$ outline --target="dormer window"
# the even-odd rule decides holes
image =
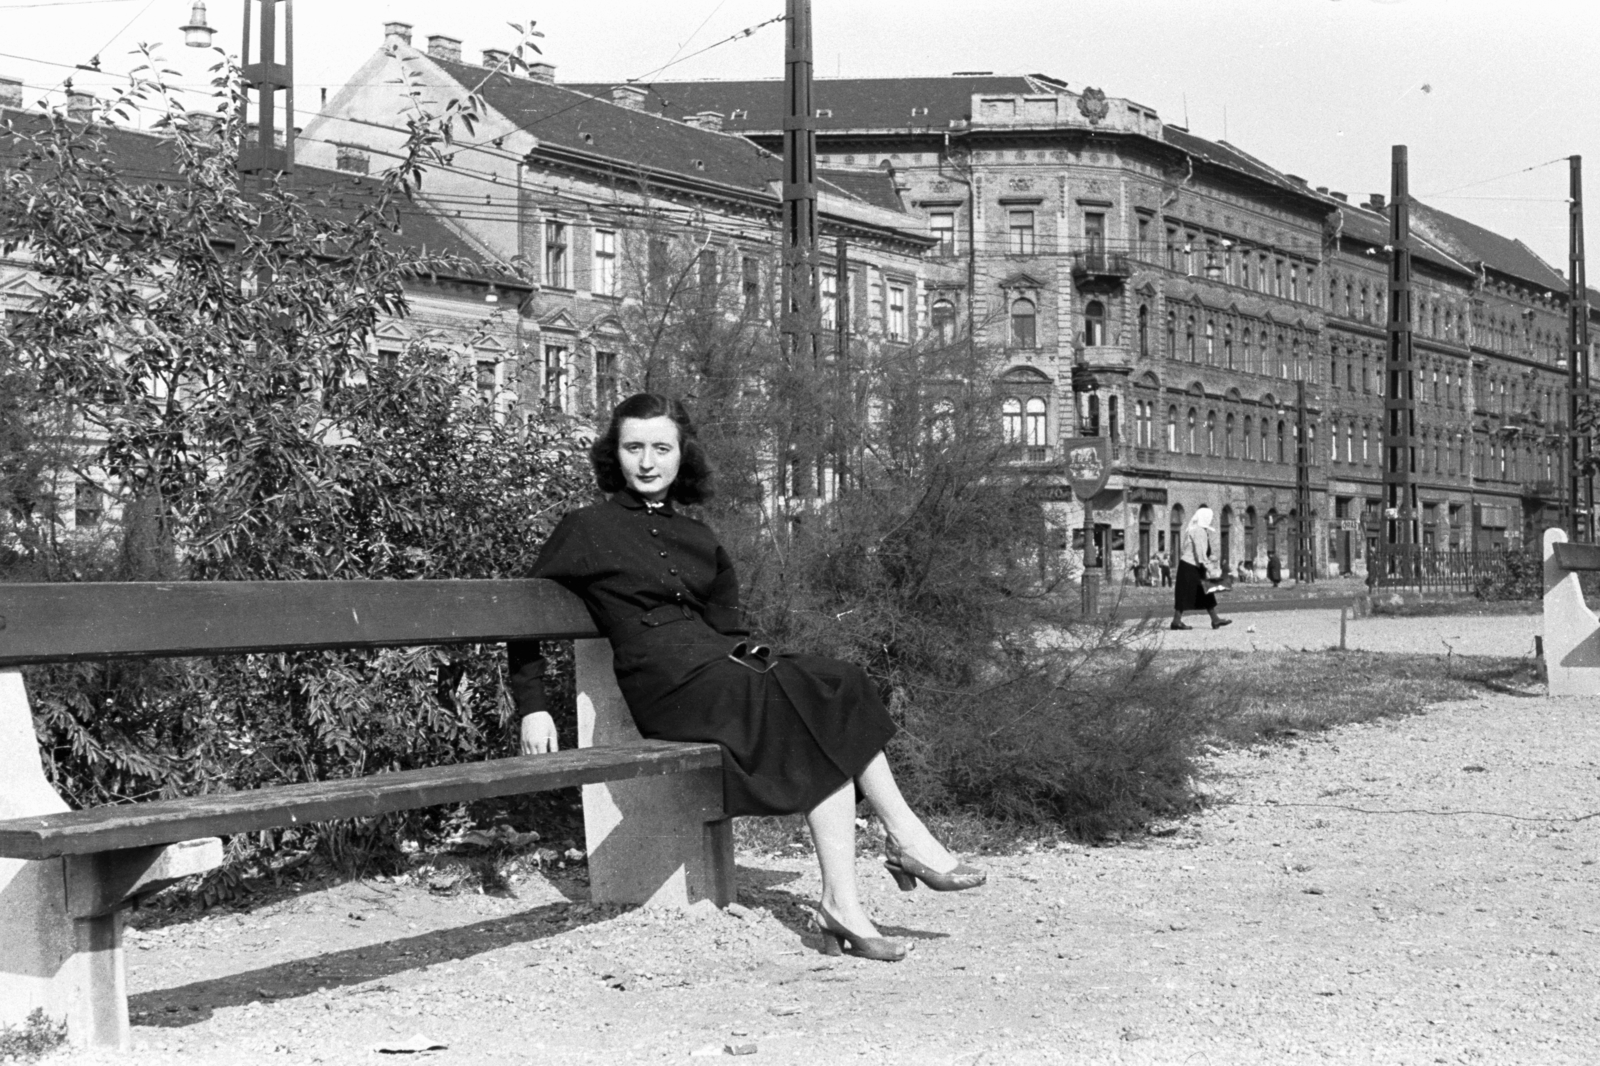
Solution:
[[[733,109],[730,114],[730,121],[744,121],[748,119],[748,111],[743,109]]]
[[[833,113],[832,109],[820,108],[816,110],[816,118],[833,118]]]

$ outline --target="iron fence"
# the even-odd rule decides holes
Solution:
[[[1483,582],[1506,578],[1511,570],[1527,553],[1517,550],[1472,550],[1437,549],[1380,544],[1369,562],[1369,584],[1376,587],[1473,591]]]

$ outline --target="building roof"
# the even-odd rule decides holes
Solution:
[[[1162,140],[1202,161],[1238,172],[1297,195],[1312,198],[1316,197],[1302,184],[1290,179],[1287,175],[1226,141],[1211,141],[1193,134],[1180,127],[1165,124],[1162,129]]]
[[[1519,240],[1502,236],[1482,227],[1419,202],[1412,201],[1412,227],[1460,259],[1527,282],[1533,286],[1564,294],[1569,290],[1566,279]]]
[[[888,171],[876,168],[868,170],[819,169],[819,178],[853,196],[875,206],[903,213],[905,206]]]
[[[1062,84],[1039,76],[1006,76],[984,75],[893,78],[815,78],[812,92],[818,130],[949,128],[952,121],[970,121],[972,93],[999,94],[1055,92]],[[653,113],[678,118],[713,110],[724,115],[724,128],[733,132],[781,132],[786,109],[783,79],[764,80],[655,82],[642,87],[650,91],[643,105]],[[568,89],[608,99],[613,83],[572,83]]]
[[[439,217],[423,208],[402,204],[397,241],[401,247],[418,254],[450,256],[459,262],[463,277],[524,288],[527,284],[506,268],[484,256]],[[171,183],[180,179],[181,171],[171,137],[102,124],[95,131],[104,138],[104,159],[123,177],[135,183]],[[373,202],[381,183],[377,178],[297,164],[291,189],[313,213],[342,221],[353,221],[362,207]],[[0,109],[0,115],[21,134],[43,132],[48,119],[37,111]],[[22,160],[22,151],[16,138],[0,132],[0,167],[12,167]],[[240,191],[249,197],[248,188]]]
[[[1367,205],[1344,202],[1330,197],[1329,202],[1341,211],[1340,222],[1343,235],[1354,238],[1380,249],[1388,245],[1390,238],[1390,223],[1386,215]],[[1417,218],[1413,212],[1411,231],[1413,239],[1413,258],[1431,262],[1468,275],[1476,275],[1476,269],[1440,246],[1431,234],[1418,225]]]

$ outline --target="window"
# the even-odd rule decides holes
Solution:
[[[1289,277],[1290,281],[1290,300],[1299,301],[1299,268],[1298,264],[1291,264]]]
[[[546,220],[544,227],[545,247],[544,280],[545,284],[553,287],[564,288],[569,286],[567,259],[567,225],[563,222],[555,220]]]
[[[1103,212],[1085,212],[1083,219],[1083,232],[1086,250],[1092,254],[1101,254],[1105,251],[1106,217]]]
[[[954,340],[956,326],[956,309],[953,302],[945,298],[939,298],[933,302],[930,317],[933,331],[940,345],[948,345]]]
[[[1214,322],[1208,319],[1205,324],[1205,356],[1207,365],[1216,365],[1215,336]]]
[[[1100,300],[1089,300],[1085,307],[1084,318],[1084,344],[1089,347],[1102,346],[1106,344],[1106,307]]]
[[[1149,242],[1150,218],[1141,214],[1137,219],[1137,244],[1140,259],[1148,259],[1149,253]]]
[[[1235,445],[1236,439],[1236,423],[1234,414],[1230,413],[1226,416],[1224,447],[1224,457],[1231,459],[1235,457],[1236,449]]]
[[[1120,440],[1119,397],[1114,394],[1107,399],[1108,419],[1108,436],[1113,440]]]
[[[100,525],[104,514],[104,490],[89,478],[80,478],[76,483],[74,489],[74,523],[77,530],[90,529]]]
[[[1175,312],[1168,310],[1166,324],[1166,348],[1169,359],[1176,360],[1178,356],[1176,334],[1176,319]]]
[[[838,279],[836,274],[830,271],[824,271],[821,276],[821,324],[824,329],[832,330],[836,328],[838,320]]]
[[[1138,310],[1138,334],[1139,354],[1144,357],[1149,355],[1149,311],[1148,306],[1141,304]]]
[[[1269,426],[1268,419],[1263,417],[1260,422],[1260,461],[1265,462],[1270,461],[1269,440]]]
[[[929,214],[930,234],[940,242],[933,250],[933,254],[939,256],[953,256],[957,253],[955,215],[954,211],[936,211]]]
[[[1187,432],[1186,449],[1189,454],[1197,454],[1197,412],[1195,408],[1190,408],[1187,417]]]
[[[1011,210],[1008,215],[1009,233],[1009,252],[1014,255],[1031,255],[1035,252],[1034,229],[1034,210]]]
[[[1005,443],[1010,445],[1021,444],[1023,437],[1023,409],[1021,401],[1014,398],[1007,398],[1001,404],[1002,437]]]
[[[1206,419],[1207,454],[1211,456],[1217,455],[1217,420],[1215,411],[1208,411]]]
[[[1192,363],[1197,362],[1196,334],[1195,329],[1195,317],[1189,314],[1186,325],[1186,352],[1187,360]]]
[[[1166,260],[1168,269],[1176,271],[1178,267],[1179,242],[1178,231],[1172,227],[1168,227],[1166,231],[1167,253]]]
[[[881,276],[876,276],[871,282],[869,288],[869,313],[871,326],[880,328],[884,325],[885,303],[884,283]]]
[[[1036,338],[1035,326],[1036,322],[1035,305],[1030,299],[1020,298],[1014,301],[1011,308],[1011,323],[1012,343],[1015,347],[1026,348],[1035,348]]]
[[[1243,421],[1243,458],[1247,460],[1254,458],[1254,442],[1253,437],[1254,423],[1252,417],[1246,416]]]
[[[619,382],[617,370],[617,357],[615,353],[597,352],[595,358],[596,409],[602,414],[610,411],[619,401]]]
[[[1274,259],[1274,269],[1272,295],[1282,297],[1284,294],[1284,261],[1281,259]]]
[[[498,362],[490,360],[481,360],[476,363],[475,372],[475,386],[480,398],[485,404],[493,405],[498,389]]]
[[[744,313],[748,316],[759,314],[761,297],[760,270],[759,261],[754,257],[747,256],[742,258],[742,288]]]
[[[907,340],[909,335],[907,316],[907,288],[903,285],[890,285],[888,291],[889,295],[887,329],[888,339],[898,341]]]
[[[1276,461],[1281,464],[1287,462],[1286,442],[1285,431],[1285,423],[1281,420],[1277,422],[1277,457]]]
[[[696,275],[697,293],[701,303],[707,305],[715,302],[719,281],[719,257],[716,250],[707,248],[698,252],[696,262]]]
[[[1177,427],[1178,414],[1176,406],[1169,406],[1166,428],[1166,450],[1170,453],[1178,452]]]
[[[566,411],[570,409],[568,397],[570,362],[570,350],[563,345],[545,344],[544,351],[543,397],[548,405],[558,410]]]
[[[1233,335],[1233,327],[1231,323],[1226,323],[1224,327],[1223,352],[1224,365],[1229,369],[1235,369],[1235,357]]]
[[[1242,368],[1248,372],[1254,372],[1256,368],[1253,363],[1252,348],[1252,337],[1250,329],[1246,329],[1243,333],[1241,338],[1242,350]]]
[[[1240,266],[1240,282],[1241,286],[1247,288],[1251,287],[1251,268],[1250,259],[1248,254],[1241,255]]]
[[[1047,428],[1047,408],[1044,398],[1034,397],[1027,400],[1026,411],[1026,443],[1031,447],[1048,447]]]
[[[591,284],[591,291],[600,295],[615,296],[617,292],[616,251],[616,235],[614,231],[597,229],[593,235],[593,276]]]

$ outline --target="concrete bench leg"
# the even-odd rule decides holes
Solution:
[[[591,894],[593,902],[685,906],[708,898],[721,907],[733,901],[736,893],[731,821],[723,815],[721,773],[717,769],[584,786],[583,795]],[[641,739],[614,678],[610,645],[602,638],[575,641],[580,747],[635,743]]]
[[[54,1021],[66,1021],[69,1042],[78,1045],[127,1049],[130,1040],[123,938],[123,916],[127,905],[138,897],[221,865],[222,845],[216,838],[187,843],[35,861],[0,858],[0,1025],[21,1026],[36,1008]],[[0,671],[0,819],[62,812],[69,809],[44,776],[25,688],[18,671]]]
[[[1554,546],[1568,541],[1564,529],[1546,529],[1543,540],[1544,577],[1543,626],[1543,644],[1550,696],[1600,695],[1600,620],[1586,605],[1577,573],[1564,571],[1556,564]]]

